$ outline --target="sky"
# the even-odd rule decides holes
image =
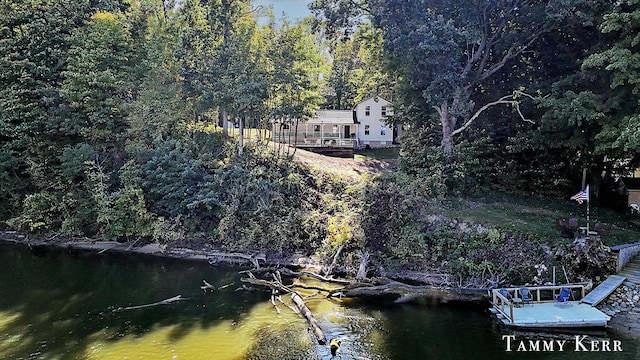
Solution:
[[[311,14],[307,6],[313,0],[256,0],[253,2],[257,5],[267,5],[265,6],[273,5],[273,12],[276,18],[280,18],[283,12],[286,14],[287,18],[293,21],[299,20],[307,16],[310,16]]]

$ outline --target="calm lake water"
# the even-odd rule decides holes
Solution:
[[[332,358],[328,348],[306,340],[306,322],[280,303],[280,315],[270,303],[269,292],[238,290],[241,285],[238,269],[212,267],[205,263],[107,253],[101,254],[45,248],[30,249],[24,246],[0,243],[0,359],[248,359]],[[436,305],[343,304],[316,299],[308,302],[329,339],[337,337],[342,340],[340,359],[640,359],[640,344],[631,339],[604,332],[598,334],[598,339],[620,340],[624,352],[574,352],[574,343],[568,342],[563,352],[506,352],[502,336],[510,333],[496,324],[485,310]],[[127,310],[123,308],[155,302],[180,295],[186,300],[165,305]],[[521,340],[550,340],[556,337],[516,333]],[[201,291],[202,279],[222,289],[207,293]],[[296,355],[289,349],[305,347],[309,356]]]

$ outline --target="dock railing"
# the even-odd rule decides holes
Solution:
[[[492,289],[492,303],[494,308],[506,318],[510,323],[514,323],[514,307],[518,307],[522,306],[522,300],[521,289],[524,287],[512,287],[508,288],[502,288]],[[527,286],[526,287],[534,297],[531,303],[555,302],[558,295],[563,287],[570,289],[572,298],[576,289],[580,291],[580,299],[584,298],[585,294],[585,284],[566,284],[564,285]],[[508,297],[500,293],[501,290],[507,290]],[[573,300],[579,300],[574,298]]]

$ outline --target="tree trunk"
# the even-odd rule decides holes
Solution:
[[[227,114],[226,110],[222,109],[221,110],[222,128],[223,135],[224,137],[228,137],[229,133],[228,135],[227,122],[228,124],[227,118]]]
[[[442,142],[441,143],[443,153],[445,161],[446,162],[450,161],[452,156],[455,144],[454,139],[451,128],[447,124],[450,122],[447,120],[440,120],[443,124]]]
[[[442,136],[441,145],[445,161],[446,162],[450,160],[453,153],[454,148],[455,144],[453,131],[454,132],[456,123],[456,119],[450,114],[449,103],[445,100],[440,106],[435,108],[439,115],[439,119],[442,127]]]
[[[238,150],[238,155],[240,158],[243,154],[244,142],[244,116],[239,117],[239,131]]]

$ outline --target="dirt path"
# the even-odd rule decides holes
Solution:
[[[360,160],[352,158],[342,158],[323,155],[300,149],[296,149],[294,157],[297,160],[319,170],[334,173],[342,177],[358,181],[361,180],[363,175],[369,173],[377,173],[387,171],[392,171],[396,169],[398,165],[398,160],[393,159],[385,160]]]

